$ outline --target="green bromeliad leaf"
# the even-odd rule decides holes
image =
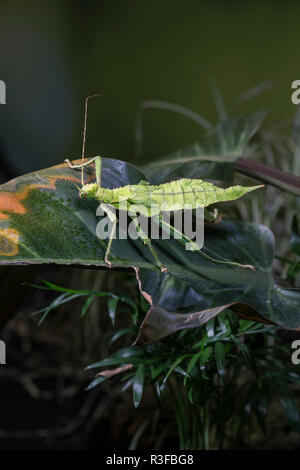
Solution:
[[[210,256],[220,260],[254,265],[257,271],[225,265],[217,265],[197,252],[188,252],[179,240],[152,240],[161,260],[171,273],[164,274],[159,271],[149,249],[139,240],[113,240],[110,259],[114,268],[122,267],[135,268],[141,290],[152,306],[141,330],[140,341],[152,342],[184,327],[198,326],[229,306],[240,314],[261,321],[274,323],[286,328],[300,328],[300,291],[283,289],[275,285],[271,270],[273,255],[273,235],[266,227],[252,223],[243,223],[223,218],[222,222],[206,224],[205,229],[205,238],[203,250]],[[96,235],[96,226],[100,218],[96,215],[97,201],[80,199],[77,192],[80,181],[80,173],[64,164],[22,176],[0,186],[0,265],[37,264],[47,263],[107,267],[104,256],[108,240],[100,240]],[[103,159],[102,172],[102,185],[107,188],[135,185],[145,178],[137,168],[119,160]],[[85,183],[95,181],[94,165],[85,168]]]
[[[244,149],[251,138],[257,131],[266,115],[266,111],[260,111],[248,116],[233,117],[217,125],[213,130],[206,133],[193,146],[180,150],[173,154],[153,162],[144,167],[143,171],[151,183],[156,184],[165,182],[180,177],[185,177],[226,181],[231,181],[233,176],[233,163],[237,158],[242,156]]]

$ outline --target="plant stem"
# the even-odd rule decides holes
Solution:
[[[239,172],[251,177],[255,178],[263,182],[268,183],[292,194],[296,196],[300,197],[300,177],[287,173],[277,169],[272,168],[264,164],[244,158],[240,157],[235,161],[234,165],[234,169]]]

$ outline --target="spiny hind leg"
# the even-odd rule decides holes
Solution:
[[[162,217],[160,216],[159,220],[162,227],[166,227],[174,236],[176,234],[175,233],[179,236],[179,240],[184,241],[185,245],[187,242],[189,247],[188,249],[191,251],[198,251],[200,255],[207,259],[208,260],[216,264],[228,265],[230,266],[248,269],[255,271],[255,267],[252,265],[246,265],[235,262],[219,260],[209,256],[200,249],[199,249],[198,245],[180,231],[171,225],[164,221]]]
[[[230,266],[246,269],[250,269],[253,271],[255,271],[255,267],[252,265],[246,265],[238,263],[239,262],[224,261],[213,258],[208,255],[201,250],[199,250],[199,252],[201,255],[202,256],[208,260],[217,264],[229,265]]]
[[[132,215],[130,215],[136,229],[136,230],[144,244],[148,247],[156,262],[158,266],[161,271],[166,273],[170,271],[163,265],[163,264],[160,260],[156,251],[152,245],[151,241],[144,232],[141,228],[137,218]]]

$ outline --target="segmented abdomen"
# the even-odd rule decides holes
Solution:
[[[199,179],[180,179],[156,186],[142,184],[138,185],[128,186],[116,189],[116,196],[127,200],[131,204],[141,204],[148,207],[155,206],[159,207],[158,211],[173,211],[185,209],[195,209],[199,207],[205,207],[218,202],[234,200],[239,198],[249,192],[262,186],[256,186],[248,187],[234,186],[224,189],[214,185],[213,183],[206,182]]]
[[[159,204],[162,211],[169,211],[180,210],[186,208],[194,209],[201,206],[205,207],[218,201],[223,200],[226,196],[224,189],[216,187],[211,183],[203,182],[202,180],[192,179],[182,179],[156,186],[149,186],[148,189],[150,193],[149,195],[152,202],[152,204]]]

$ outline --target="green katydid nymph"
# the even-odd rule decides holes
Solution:
[[[204,208],[215,203],[238,199],[247,193],[262,187],[263,185],[247,187],[235,186],[224,189],[213,184],[199,179],[180,179],[157,185],[150,185],[148,181],[143,180],[134,185],[128,185],[112,189],[101,187],[101,157],[97,156],[85,162],[84,157],[87,115],[87,104],[90,97],[86,97],[82,155],[82,163],[74,165],[67,159],[65,160],[71,168],[80,168],[82,172],[81,180],[82,186],[79,190],[79,197],[86,199],[94,199],[101,202],[101,207],[111,220],[112,227],[105,255],[105,261],[110,268],[112,266],[109,258],[112,242],[115,236],[118,219],[113,209],[120,209],[120,202],[124,211],[124,203],[129,216],[133,221],[136,229],[144,244],[148,246],[159,268],[164,272],[168,271],[161,261],[149,238],[140,227],[136,211],[138,205],[138,212],[146,217],[158,217],[160,225],[170,230],[174,233],[179,231],[166,222],[162,216],[165,211],[169,212],[183,210],[187,207],[191,209]],[[181,233],[179,237],[189,243],[190,249],[196,250],[205,258],[215,263],[255,270],[252,265],[242,265],[236,262],[218,260],[211,257],[199,249],[198,245]],[[96,183],[84,184],[83,173],[83,167],[95,163]]]

